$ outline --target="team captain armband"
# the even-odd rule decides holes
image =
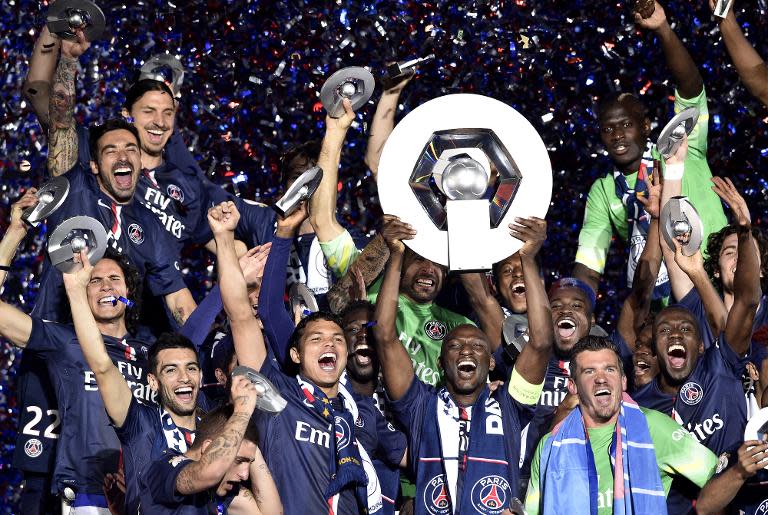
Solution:
[[[328,268],[338,277],[343,276],[360,253],[356,247],[353,239],[348,231],[345,230],[330,242],[320,242],[320,246],[327,262]]]
[[[535,405],[538,401],[543,389],[544,381],[540,384],[536,385],[529,383],[520,375],[516,369],[514,368],[509,381],[508,392],[512,398],[523,404],[530,405]]]

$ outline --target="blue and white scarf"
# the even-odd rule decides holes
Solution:
[[[185,453],[194,441],[195,432],[178,428],[171,416],[164,408],[158,406],[161,424],[167,447],[176,451],[182,454]]]
[[[505,438],[501,406],[496,399],[489,397],[490,391],[486,386],[472,407],[461,408],[451,397],[445,388],[440,389],[437,395],[432,395],[426,409],[427,416],[434,414],[434,424],[427,420],[422,431],[417,468],[417,495],[415,505],[415,514],[448,514],[481,513],[492,515],[499,515],[509,506],[518,485],[510,485],[517,477],[517,462],[513,458],[511,437]],[[462,419],[469,422],[469,443],[465,452],[460,453],[460,426]],[[459,473],[463,473],[462,487],[458,489]]]
[[[645,179],[650,179],[650,175],[654,170],[654,162],[651,150],[653,146],[649,141],[642,158],[634,189],[630,188],[624,174],[619,169],[613,172],[616,194],[627,209],[628,232],[627,239],[630,254],[627,263],[627,283],[632,284],[638,261],[645,245],[650,225],[651,217],[645,210],[642,204],[638,201],[636,197],[647,195],[648,190]],[[659,299],[669,296],[671,291],[665,264],[661,263],[653,294],[653,299]]]
[[[570,514],[575,513],[596,515],[598,511],[598,480],[595,459],[578,405],[553,431],[542,450],[540,466],[540,488],[543,502],[541,512],[548,514]],[[624,392],[610,451],[610,457],[614,478],[613,513],[617,515],[655,515],[667,513],[666,496],[661,480],[653,444],[646,419],[639,406]]]

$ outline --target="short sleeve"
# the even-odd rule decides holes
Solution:
[[[705,359],[710,372],[713,373],[720,369],[724,369],[729,373],[735,376],[741,377],[749,360],[750,353],[743,357],[737,355],[726,341],[724,333],[721,333],[720,337],[710,348],[705,351]]]
[[[143,404],[132,395],[129,408],[122,426],[120,427],[115,426],[116,433],[121,443],[127,446],[132,442],[143,432],[144,428],[152,427],[152,422],[147,415],[146,410],[153,409]]]
[[[604,270],[607,256],[612,237],[612,228],[609,211],[609,203],[606,197],[600,179],[593,184],[587,198],[582,227],[579,234],[579,241],[575,261],[584,265],[590,269],[602,274]]]
[[[326,259],[328,267],[336,277],[340,277],[344,275],[360,253],[350,233],[345,229],[335,238],[328,242],[320,242],[321,249]]]
[[[707,153],[707,146],[709,114],[705,87],[696,97],[689,99],[682,98],[677,90],[675,90],[674,112],[677,114],[690,107],[696,107],[699,111],[699,117],[696,126],[688,137],[689,153],[700,159],[706,159]]]
[[[683,476],[701,488],[714,473],[719,459],[708,449],[697,441],[694,436],[677,423],[670,417],[655,410],[643,409],[648,424],[655,449],[657,462],[661,470],[670,476]]]
[[[60,351],[62,347],[72,340],[76,338],[76,334],[72,326],[66,325],[44,320],[37,317],[32,317],[32,329],[26,349],[38,353],[50,353]]]
[[[245,242],[250,247],[261,245],[273,240],[275,229],[276,214],[271,208],[263,204],[235,197],[234,201],[240,213],[240,220],[236,232],[237,237]]]
[[[162,458],[157,460],[150,464],[143,476],[142,480],[145,488],[149,491],[152,500],[155,504],[172,505],[180,504],[184,499],[185,496],[178,494],[176,487],[176,482],[179,475],[183,469],[194,462],[183,455],[173,452],[169,452]]]

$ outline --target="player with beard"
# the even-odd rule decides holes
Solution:
[[[588,195],[573,274],[597,291],[612,239],[614,229],[630,248],[629,256],[638,256],[647,238],[649,219],[640,200],[646,189],[643,179],[649,176],[653,159],[659,158],[654,146],[650,143],[651,124],[646,108],[637,97],[627,92],[602,100],[597,113],[601,139],[616,170],[593,183]],[[663,8],[656,2],[643,2],[635,14],[635,22],[640,27],[654,32],[663,50],[669,70],[676,85],[674,109],[676,113],[693,106],[699,108],[698,124],[689,137],[691,151],[686,159],[683,192],[699,210],[704,226],[704,237],[718,230],[727,223],[719,200],[709,187],[711,172],[707,163],[707,126],[709,118],[706,95],[701,76],[692,58],[667,21]],[[669,294],[666,273],[662,270],[659,276],[655,297]],[[636,263],[629,257],[627,271],[628,283],[632,283]]]
[[[751,234],[751,222],[745,213],[739,212],[737,222],[739,226],[738,239],[739,265],[734,274],[734,297],[724,330],[717,343],[705,350],[701,330],[696,316],[683,306],[671,306],[661,311],[654,320],[654,351],[658,358],[660,373],[653,381],[634,394],[639,404],[670,415],[695,436],[699,441],[721,457],[721,461],[724,465],[730,456],[735,456],[741,444],[747,417],[747,409],[742,380],[749,354],[753,322],[760,300],[759,261],[756,243]]]
[[[539,443],[531,468],[531,479],[526,499],[526,511],[532,515],[558,513],[594,513],[602,515],[617,513],[667,513],[664,498],[670,490],[674,476],[681,476],[702,487],[714,473],[717,458],[676,423],[659,412],[639,407],[626,393],[627,383],[618,349],[606,338],[588,336],[577,343],[572,350],[570,392],[579,398],[578,406]]]
[[[267,350],[257,320],[253,315],[247,294],[245,281],[239,268],[234,250],[234,229],[239,215],[233,203],[225,203],[209,210],[209,220],[216,239],[220,282],[223,302],[228,315],[239,364],[259,371],[271,380],[288,402],[287,408],[277,416],[257,414],[260,447],[273,474],[287,513],[325,513],[331,508],[336,514],[356,514],[365,509],[369,513],[379,513],[382,509],[381,489],[370,456],[376,454],[385,458],[390,465],[402,463],[405,458],[405,441],[399,448],[392,445],[380,431],[382,417],[371,400],[361,397],[350,391],[339,381],[347,363],[347,346],[340,320],[328,313],[317,312],[299,321],[290,343],[289,358],[299,375],[293,377],[281,372],[267,355]],[[268,289],[269,274],[266,270],[262,294]],[[296,496],[295,487],[298,483],[305,491]],[[269,255],[276,251],[277,243]]]
[[[377,324],[374,328],[384,381],[394,414],[407,430],[412,461],[411,467],[416,479],[415,513],[485,512],[498,514],[511,506],[518,491],[519,434],[540,394],[551,346],[553,328],[535,258],[546,237],[546,222],[538,218],[516,219],[517,224],[510,224],[511,234],[525,243],[519,252],[523,260],[525,284],[529,299],[530,343],[524,347],[506,386],[491,393],[487,385],[488,373],[494,366],[491,344],[485,334],[473,325],[463,324],[450,330],[443,341],[439,362],[445,374],[446,386],[436,390],[418,378],[408,353],[399,340],[396,325],[398,307],[402,300],[398,290],[414,281],[412,271],[410,280],[401,279],[405,250],[404,239],[411,239],[416,231],[396,217],[388,215],[382,233],[390,250],[390,258],[376,305]],[[432,291],[419,277],[411,287],[414,293],[425,294]]]

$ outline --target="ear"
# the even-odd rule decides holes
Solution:
[[[226,374],[219,368],[216,368],[214,372],[217,382],[221,385],[222,385],[226,384],[227,380]]]
[[[159,389],[159,383],[156,377],[153,373],[149,373],[148,372],[147,377],[148,384],[151,390],[156,393]]]
[[[99,175],[99,169],[98,165],[95,161],[91,160],[90,162],[90,166],[91,170],[94,175]]]
[[[627,390],[627,379],[626,375],[622,375],[622,392],[626,392]]]
[[[297,348],[298,347],[291,347],[289,352],[291,360],[295,363],[297,364],[301,364],[301,360],[299,352]]]
[[[572,377],[568,379],[567,387],[570,394],[574,395],[578,395],[578,393],[576,385]]]

